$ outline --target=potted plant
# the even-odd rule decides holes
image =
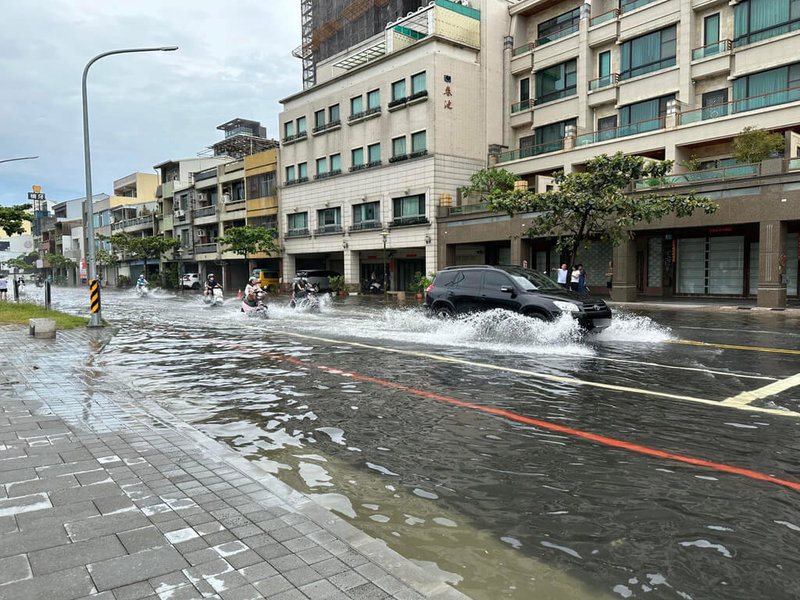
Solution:
[[[344,295],[346,287],[344,277],[340,275],[338,276],[331,276],[328,278],[329,280],[330,289],[336,294],[340,295]]]
[[[431,274],[427,277],[420,272],[416,272],[413,280],[410,285],[411,290],[416,293],[416,298],[420,299],[424,298],[424,294],[427,289],[432,283],[435,274]]]

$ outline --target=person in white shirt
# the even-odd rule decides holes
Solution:
[[[557,282],[562,288],[567,288],[567,280],[569,272],[566,264],[562,264],[559,269],[553,268],[551,269],[557,272]]]
[[[570,276],[570,289],[574,291],[578,291],[581,272],[579,266],[574,266]]]

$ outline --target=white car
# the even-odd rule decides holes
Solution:
[[[179,283],[181,287],[185,289],[189,289],[198,290],[201,286],[198,273],[185,273]]]

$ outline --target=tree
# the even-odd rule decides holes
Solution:
[[[119,261],[117,255],[109,251],[104,249],[96,250],[95,259],[97,266],[104,267],[112,267],[118,265]]]
[[[770,133],[764,129],[757,129],[747,125],[737,136],[734,140],[734,149],[733,156],[738,162],[745,163],[758,163],[767,158],[774,152],[780,152],[784,150],[784,139],[782,135],[775,133]]]
[[[27,269],[30,265],[23,256],[19,256],[8,259],[5,263],[7,267],[22,270]]]
[[[17,235],[24,233],[23,221],[27,221],[31,222],[34,220],[32,215],[27,212],[32,207],[31,203],[6,207],[0,207],[0,229],[3,229],[8,236]]]
[[[478,194],[483,202],[494,192],[508,192],[513,191],[517,176],[503,169],[492,168],[490,169],[483,169],[473,174],[470,178],[470,185],[461,188],[462,196],[466,197],[472,194]]]
[[[148,260],[160,261],[161,257],[167,252],[175,249],[180,246],[180,240],[176,238],[167,238],[160,236],[139,237],[134,236],[127,232],[122,232],[103,239],[107,239],[118,252],[126,253],[143,260],[143,270],[146,277]]]
[[[557,236],[556,249],[567,254],[567,262],[574,265],[580,248],[587,246],[594,240],[609,240],[615,245],[632,235],[631,228],[638,223],[648,223],[671,214],[681,217],[690,216],[696,209],[711,214],[719,207],[708,198],[695,196],[694,191],[687,194],[670,194],[663,191],[635,194],[627,192],[631,182],[643,178],[661,179],[672,169],[672,161],[647,161],[643,157],[627,156],[618,151],[613,157],[603,154],[588,161],[585,172],[568,173],[558,172],[554,179],[555,189],[541,193],[524,191],[494,192],[490,197],[490,209],[509,213],[535,213],[526,232],[527,237]]]
[[[261,252],[272,253],[276,254],[280,252],[280,248],[276,241],[277,233],[277,229],[246,225],[239,227],[231,227],[226,229],[224,236],[218,238],[217,242],[220,244],[220,248],[241,255],[247,260],[249,255]]]

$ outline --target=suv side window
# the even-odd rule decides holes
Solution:
[[[475,269],[469,269],[461,272],[461,278],[456,280],[457,286],[462,289],[476,289],[480,288],[483,271]]]
[[[483,282],[483,288],[493,291],[498,292],[502,286],[511,286],[512,283],[508,277],[503,273],[495,271],[486,271]]]

